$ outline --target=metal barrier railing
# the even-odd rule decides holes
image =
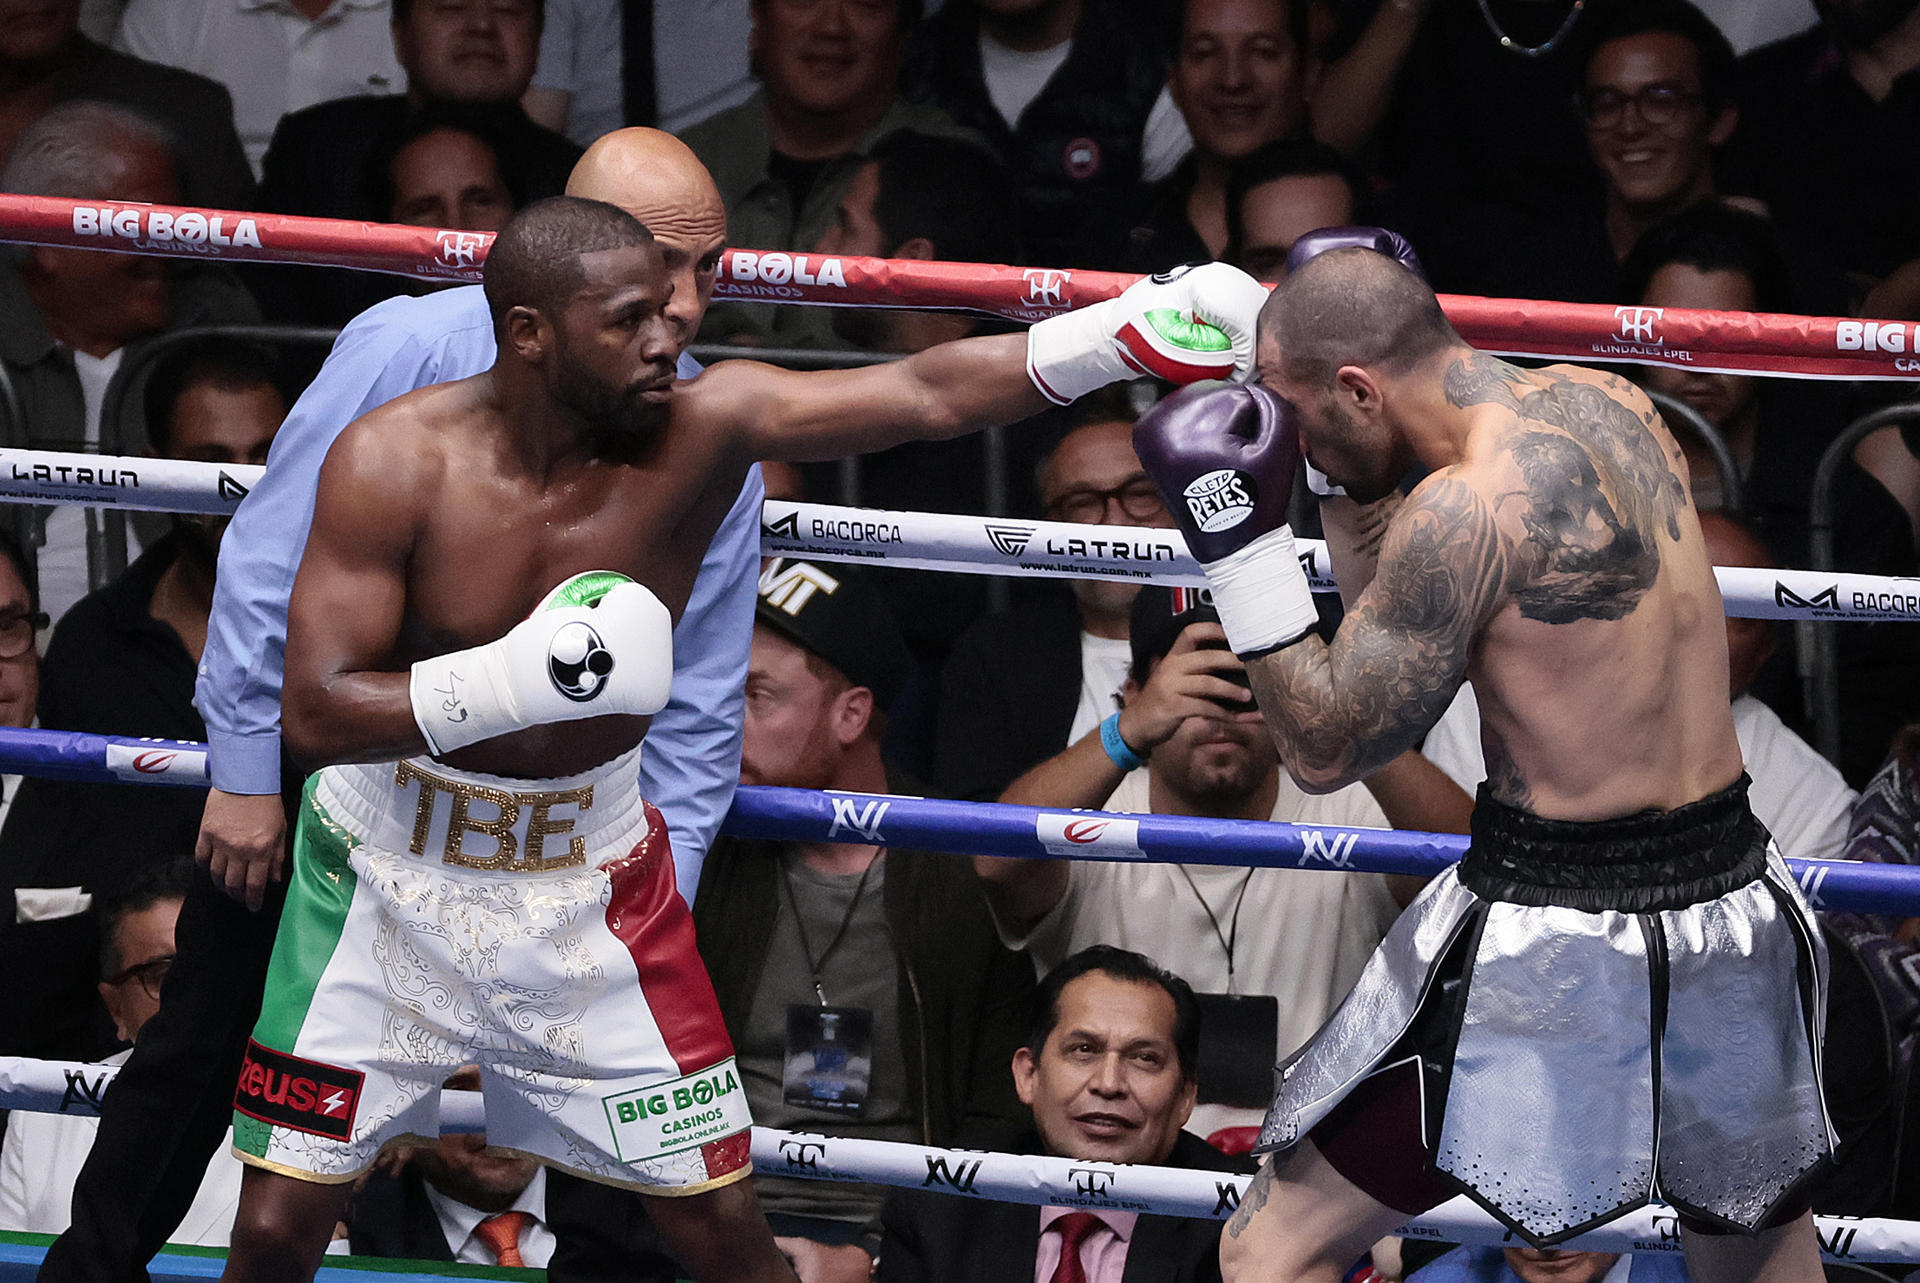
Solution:
[[[1809,505],[1810,562],[1812,570],[1831,571],[1835,570],[1835,529],[1836,483],[1843,468],[1861,441],[1882,428],[1920,419],[1920,400],[1881,408],[1854,420],[1827,446],[1816,468]],[[1840,762],[1839,682],[1836,625],[1832,622],[1801,622],[1802,635],[1810,644],[1810,699],[1816,749],[1831,762]]]
[[[1743,484],[1739,467],[1723,434],[1695,408],[1672,396],[1649,388],[1642,389],[1670,425],[1677,419],[1699,438],[1713,456],[1721,483],[1722,507],[1735,514],[1744,514]]]

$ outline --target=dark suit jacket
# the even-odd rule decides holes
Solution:
[[[171,135],[179,163],[182,197],[185,203],[227,209],[253,209],[254,178],[234,126],[232,101],[227,89],[212,79],[178,68],[146,61],[77,36],[54,79],[57,100],[94,99],[130,108],[159,123]]]
[[[373,208],[367,174],[376,154],[408,120],[412,110],[405,95],[366,95],[330,100],[286,115],[278,122],[264,160],[257,206],[267,212],[332,218],[386,220],[389,211]],[[271,320],[343,325],[368,306],[405,290],[406,278],[386,274],[283,266],[257,269],[255,279]],[[581,149],[563,136],[534,123],[515,103],[486,111],[487,122],[497,145],[502,177],[521,203],[561,194]]]
[[[638,1194],[547,1169],[547,1223],[558,1241],[547,1271],[551,1283],[672,1283],[680,1272],[661,1247]],[[353,1198],[345,1217],[353,1255],[445,1262],[453,1257],[419,1173],[405,1168],[398,1179],[378,1171]]]
[[[1073,599],[1063,592],[1057,598],[1022,606],[983,619],[959,638],[942,672],[933,777],[943,796],[971,800],[995,800],[1006,786],[1026,770],[1064,749],[1078,705],[1081,684],[1080,621]]]
[[[1039,1244],[1039,1208],[916,1189],[895,1189],[883,1208],[884,1241],[877,1277],[885,1283],[1031,1283]],[[1137,1221],[1123,1272],[1124,1283],[1209,1283],[1219,1279],[1218,1244],[1222,1221],[1142,1214]],[[1223,1154],[1198,1138],[1182,1131],[1165,1165],[1246,1174],[1256,1169],[1251,1159]]]

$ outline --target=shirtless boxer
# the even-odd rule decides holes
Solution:
[[[464,1061],[481,1064],[490,1140],[593,1179],[641,1187],[666,1242],[699,1279],[788,1277],[748,1185],[747,1115],[713,993],[698,960],[658,811],[638,796],[632,762],[671,673],[670,623],[686,603],[705,547],[755,459],[825,459],[1007,422],[1146,368],[1187,379],[1247,369],[1260,287],[1233,268],[1202,268],[1013,335],[950,343],[889,366],[808,375],[731,362],[676,386],[661,255],[644,227],[614,207],[562,197],[522,210],[494,243],[485,272],[500,354],[488,373],[408,394],[355,421],[328,454],[289,619],[283,722],[288,747],[315,766],[262,1015],[236,1095],[236,1147],[249,1164],[227,1272],[232,1279],[310,1278],[353,1181],[389,1140],[437,1130],[438,1081]]]
[[[1824,1011],[1824,952],[1803,900],[1750,810],[1728,703],[1722,604],[1688,495],[1684,457],[1645,397],[1623,378],[1568,365],[1525,371],[1467,347],[1418,276],[1370,249],[1335,249],[1306,261],[1275,292],[1260,318],[1258,387],[1177,394],[1140,421],[1135,443],[1208,572],[1216,605],[1286,762],[1304,788],[1326,791],[1356,780],[1415,745],[1469,678],[1484,709],[1489,780],[1476,804],[1471,851],[1406,910],[1328,1026],[1285,1066],[1261,1139],[1265,1162],[1222,1243],[1223,1271],[1232,1279],[1333,1280],[1404,1218],[1464,1191],[1536,1245],[1553,1243],[1658,1196],[1682,1211],[1689,1268],[1700,1283],[1821,1278],[1803,1180],[1831,1149],[1816,1057]],[[1329,647],[1310,632],[1316,613],[1283,519],[1303,441],[1308,459],[1359,503],[1396,503],[1395,487],[1417,463],[1430,471],[1387,524],[1375,566],[1340,566],[1339,578],[1371,579]]]

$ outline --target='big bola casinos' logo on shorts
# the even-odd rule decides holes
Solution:
[[[602,1098],[618,1155],[623,1163],[644,1162],[731,1136],[749,1126],[748,1112],[732,1057],[710,1068],[675,1080]]]
[[[1213,533],[1232,528],[1251,515],[1257,498],[1257,488],[1251,476],[1237,469],[1218,469],[1201,475],[1186,486],[1182,493],[1193,519],[1203,532]]]
[[[360,1072],[280,1053],[250,1040],[237,1085],[235,1104],[237,1111],[258,1120],[297,1131],[343,1141],[350,1139],[364,1077]]]

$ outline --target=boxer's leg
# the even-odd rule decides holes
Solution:
[[[243,1175],[240,1201],[233,1229],[222,1283],[306,1283],[314,1277],[353,1190],[352,1180],[324,1183],[302,1180],[251,1166]]]
[[[761,1283],[794,1283],[794,1271],[774,1245],[751,1180],[739,1180],[698,1194],[675,1197],[663,1196],[647,1198],[648,1211],[664,1241],[698,1283]]]
[[[1754,1235],[1697,1232],[1683,1227],[1682,1243],[1689,1276],[1696,1283],[1821,1283],[1825,1276],[1811,1214],[1807,1213],[1784,1225],[1765,1229]]]
[[[1335,1283],[1385,1235],[1406,1220],[1408,1215],[1382,1204],[1348,1180],[1325,1159],[1310,1138],[1287,1152],[1267,1157],[1219,1241],[1222,1274],[1227,1283]]]

